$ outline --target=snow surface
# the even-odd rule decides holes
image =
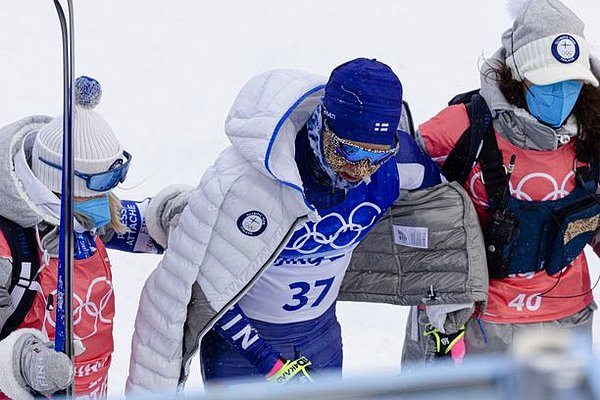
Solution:
[[[190,0],[168,1],[146,0],[74,0],[76,20],[76,73],[93,76],[101,82],[105,94],[98,109],[121,138],[126,149],[133,153],[133,163],[125,188],[117,192],[122,198],[137,199],[152,195],[165,186],[174,183],[196,184],[203,172],[227,144],[223,131],[223,122],[238,90],[253,75],[272,68],[299,68],[326,75],[338,64],[359,56],[376,58],[390,65],[401,79],[416,122],[422,122],[439,111],[454,94],[478,87],[478,64],[497,49],[501,32],[511,23],[503,0],[421,0],[417,1],[393,0],[230,0],[212,1]],[[60,31],[52,0],[1,0],[0,5],[0,126],[30,114],[58,115],[62,108],[62,76]],[[398,370],[407,308],[356,303],[339,305],[345,352],[344,368],[347,373]],[[117,304],[115,351],[110,376],[110,393],[116,397],[122,396],[128,369],[130,342],[138,299],[144,280],[160,259],[156,256],[111,253]],[[587,23],[600,13],[600,2],[587,0],[566,0]],[[600,28],[599,24],[587,27],[587,36],[594,52],[599,55]],[[201,388],[198,363],[196,359],[188,388]],[[593,281],[598,274],[598,261],[594,259]]]

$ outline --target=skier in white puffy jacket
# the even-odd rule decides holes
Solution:
[[[440,179],[439,171],[406,133],[396,134],[402,108],[402,88],[399,80],[389,67],[379,61],[359,58],[341,65],[334,70],[327,82],[321,77],[295,70],[274,70],[251,79],[239,94],[226,121],[226,132],[232,143],[218,158],[192,193],[177,225],[168,235],[168,249],[160,264],[147,280],[141,296],[132,345],[131,365],[127,385],[129,392],[173,390],[187,379],[191,358],[201,344],[202,369],[205,380],[250,376],[266,377],[269,381],[311,380],[310,370],[341,370],[342,350],[340,330],[335,313],[335,301],[353,250],[397,198],[400,187],[395,157],[400,146],[412,164],[418,163],[419,182],[437,183]],[[153,237],[167,241],[168,224],[155,221],[148,226]],[[168,190],[154,199],[169,195]]]

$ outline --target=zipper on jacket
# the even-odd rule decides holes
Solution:
[[[180,374],[177,391],[183,390],[183,384],[186,382],[189,375],[189,367],[194,354],[198,351],[201,341],[203,337],[225,313],[226,311],[239,301],[256,282],[260,277],[266,268],[272,264],[276,258],[281,252],[283,248],[289,241],[297,227],[309,220],[308,214],[296,219],[286,234],[273,253],[252,278],[236,296],[231,300],[209,321],[204,329],[199,332],[197,343],[190,353],[192,355],[186,360],[184,362],[182,374]]]

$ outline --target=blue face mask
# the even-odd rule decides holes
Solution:
[[[109,204],[108,195],[105,196],[93,198],[89,200],[82,201],[74,203],[74,211],[78,212],[90,219],[96,228],[99,228],[108,224],[111,220],[110,208]]]
[[[527,89],[526,98],[528,108],[530,113],[541,122],[552,127],[556,128],[561,126],[572,111],[575,104],[582,89],[583,83],[579,81],[569,80],[547,85],[533,85]]]

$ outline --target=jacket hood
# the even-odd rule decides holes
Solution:
[[[485,61],[481,69],[480,75],[481,89],[480,94],[485,99],[494,119],[494,127],[498,133],[515,145],[521,148],[537,150],[555,150],[566,137],[570,138],[577,134],[577,124],[574,116],[570,116],[561,127],[555,128],[542,124],[525,109],[519,108],[509,103],[504,96],[492,71],[493,66],[499,63],[505,63],[506,51],[502,46],[493,56]],[[593,74],[600,78],[600,62],[594,57],[590,58]]]
[[[255,168],[270,177],[296,188],[302,188],[302,182],[294,159],[296,135],[307,121],[314,110],[320,103],[324,90],[326,78],[297,70],[280,69],[267,72],[254,77],[242,88],[235,101],[225,122],[225,131],[236,151]]]
[[[19,224],[25,228],[34,226],[44,221],[52,225],[59,225],[60,200],[49,191],[33,174],[29,166],[34,135],[39,128],[52,120],[49,116],[30,116],[15,122],[0,129],[0,215]]]

